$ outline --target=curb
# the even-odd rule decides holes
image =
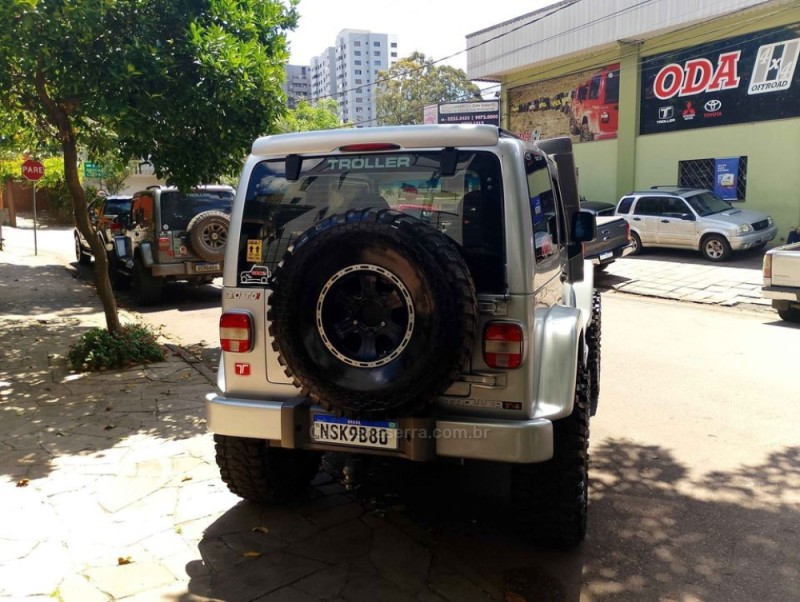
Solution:
[[[206,366],[201,360],[194,356],[178,345],[171,343],[165,343],[165,345],[169,350],[183,359],[188,364],[209,381],[212,385],[216,385],[217,378],[213,371]]]

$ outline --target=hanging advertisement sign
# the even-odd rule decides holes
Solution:
[[[510,129],[516,135],[526,140],[544,139],[562,136],[572,136],[573,142],[580,142],[616,138],[617,134],[619,107],[619,83],[620,71],[617,63],[565,76],[513,88],[509,91]]]
[[[800,116],[800,71],[796,67],[800,53],[800,24],[752,33],[688,48],[676,52],[642,58],[642,76],[640,134],[647,134],[787,118]]]
[[[445,103],[439,103],[437,107],[437,114],[438,123],[443,124],[485,124],[499,126],[500,120],[500,102],[493,100],[491,101],[457,102]],[[425,123],[428,123],[429,115],[426,106]]]
[[[738,157],[715,159],[714,176],[714,191],[716,195],[725,200],[737,200],[738,197],[737,192],[739,161]]]

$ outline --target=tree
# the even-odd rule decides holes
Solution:
[[[312,105],[306,101],[300,101],[294,110],[289,110],[285,116],[279,121],[277,128],[281,133],[333,129],[342,127],[338,114],[338,103],[333,99],[328,98],[319,100],[316,105]]]
[[[480,88],[468,80],[463,70],[444,65],[437,65],[422,53],[416,51],[408,57],[398,60],[388,71],[379,73],[376,94],[377,121],[379,125],[423,124],[423,106],[443,102],[469,100],[480,96]]]
[[[107,272],[107,257],[87,216],[85,195],[78,176],[78,150],[83,150],[91,157],[117,152],[122,161],[145,157],[153,164],[157,175],[185,188],[201,182],[211,182],[240,168],[243,157],[255,137],[274,131],[274,122],[284,112],[283,67],[288,57],[285,31],[297,26],[296,0],[262,0],[253,3],[234,0],[107,0],[99,3],[82,0],[4,0],[0,6],[0,116],[2,133],[7,139],[19,131],[35,129],[44,141],[57,140],[63,154],[64,174],[72,201],[77,226],[90,244],[95,258],[94,278],[110,332],[120,331],[117,309]]]

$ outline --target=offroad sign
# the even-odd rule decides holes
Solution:
[[[721,40],[647,58],[643,63],[642,76],[640,133],[645,134],[795,117],[800,116],[800,84],[796,67],[800,53],[800,26],[793,25]]]

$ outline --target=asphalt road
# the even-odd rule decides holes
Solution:
[[[779,602],[800,600],[800,394],[795,378],[798,326],[780,322],[774,313],[650,300],[606,292],[603,296],[603,351],[600,405],[591,425],[591,479],[588,541],[572,552],[541,551],[517,539],[506,521],[506,470],[496,465],[451,466],[445,470],[410,474],[390,465],[367,481],[359,497],[365,507],[393,525],[426,553],[431,567],[458,566],[458,576],[435,572],[438,582],[447,582],[448,599],[556,600],[574,602],[631,600]],[[164,305],[141,315],[190,346],[202,343],[214,354],[219,291],[211,286],[169,290]],[[247,550],[253,506],[239,504],[208,526],[199,547],[232,589],[260,582],[266,567],[241,563],[238,557],[211,554],[218,544]],[[339,515],[332,507],[330,516],[341,539],[331,542],[321,533],[318,547],[346,555],[369,545],[374,564],[389,572],[394,569],[381,561],[413,562],[399,551],[364,541],[365,514]],[[261,517],[276,524],[302,522],[302,516],[293,510],[263,510]],[[291,599],[298,589],[288,589],[275,599]],[[221,584],[214,597],[232,600]]]
[[[592,423],[592,480],[589,536],[580,550],[564,554],[531,549],[515,539],[504,519],[505,474],[494,466],[472,466],[428,479],[406,481],[390,467],[373,493],[400,511],[401,518],[436,534],[435,549],[467,565],[498,591],[517,593],[527,600],[800,600],[800,393],[793,377],[797,362],[791,350],[797,345],[800,328],[779,321],[774,313],[650,300],[610,293],[604,295],[603,369],[600,408]],[[145,319],[209,358],[215,358],[218,291],[213,287],[175,288],[162,308],[141,313]],[[237,521],[237,509],[228,518]]]

